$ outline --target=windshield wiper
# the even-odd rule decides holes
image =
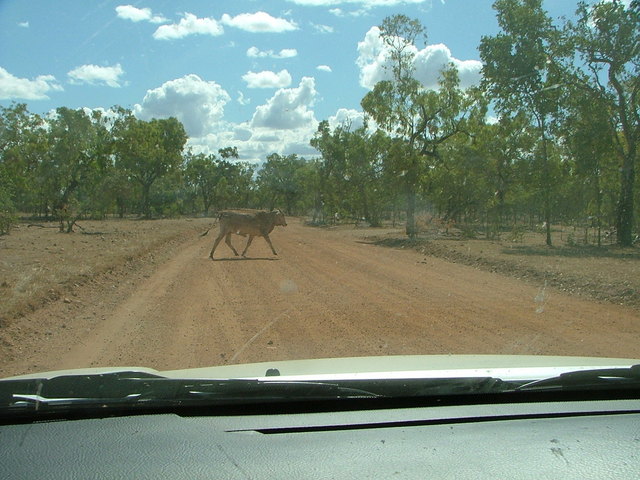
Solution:
[[[107,374],[64,376],[47,379],[26,379],[0,381],[0,416],[20,412],[44,412],[78,411],[92,408],[106,411],[110,409],[147,409],[157,407],[216,406],[265,403],[285,401],[309,401],[362,398],[377,398],[378,394],[364,389],[327,382],[271,381],[232,379],[211,380],[193,379],[172,379],[141,372],[119,372]]]
[[[191,415],[198,411],[202,414],[244,413],[249,412],[263,413],[266,409],[290,412],[307,409],[384,408],[391,405],[418,406],[454,404],[514,402],[531,401],[531,395],[573,395],[584,392],[630,392],[635,396],[640,389],[640,364],[632,367],[575,371],[549,378],[532,381],[507,381],[492,377],[418,378],[406,379],[348,379],[313,381],[277,379],[269,380],[245,379],[173,379],[143,372],[127,371],[103,374],[62,376],[49,379],[20,379],[0,381],[0,423],[66,418],[95,418],[109,416],[168,412]]]
[[[526,391],[583,390],[605,390],[628,389],[640,389],[640,364],[629,367],[602,369],[580,370],[563,373],[557,376],[533,381],[521,385],[514,390],[516,391]]]
[[[275,378],[267,380],[225,379],[173,379],[147,373],[126,371],[106,374],[61,376],[48,379],[21,379],[0,381],[0,420],[17,415],[53,418],[58,415],[70,418],[166,411],[186,412],[190,408],[210,408],[212,413],[245,408],[261,409],[267,406],[274,408],[326,403],[337,404],[377,401],[387,399],[413,399],[415,403],[450,397],[497,393],[514,390],[514,384],[489,377],[370,380],[295,381]]]

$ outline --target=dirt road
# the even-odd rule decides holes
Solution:
[[[640,357],[640,313],[629,308],[580,299],[495,274],[406,251],[375,246],[362,240],[364,233],[308,228],[293,219],[288,227],[275,230],[271,237],[279,255],[274,257],[263,239],[255,239],[247,259],[235,258],[224,244],[219,245],[215,262],[207,258],[214,236],[195,237],[175,250],[169,260],[151,270],[113,278],[110,284],[95,285],[78,293],[78,297],[62,300],[11,325],[9,352],[0,363],[0,376],[37,371],[94,366],[146,366],[161,370],[258,361],[345,356],[411,354],[475,353],[532,354]],[[235,246],[243,245],[244,239],[234,238]]]

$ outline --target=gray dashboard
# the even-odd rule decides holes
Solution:
[[[0,426],[0,479],[50,478],[117,479],[159,479],[164,478],[209,479],[303,478],[316,479],[343,478],[565,479],[640,478],[640,413],[640,402],[636,400],[458,406],[281,415],[183,417],[171,414],[151,415]]]

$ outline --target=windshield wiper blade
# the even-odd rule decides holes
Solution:
[[[640,364],[629,367],[601,369],[579,370],[563,373],[557,376],[533,381],[524,384],[516,388],[515,391],[536,391],[569,390],[585,389],[592,390],[599,389],[603,390],[610,389],[640,389]]]
[[[353,386],[344,386],[331,382],[284,381],[269,381],[234,379],[172,379],[140,372],[119,372],[106,374],[69,376],[62,376],[49,379],[29,379],[0,381],[0,414],[8,409],[14,411],[57,411],[98,407],[102,409],[117,408],[151,408],[155,407],[251,404],[284,401],[307,401],[355,398],[376,398],[379,394]]]

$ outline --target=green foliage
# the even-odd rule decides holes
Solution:
[[[386,45],[391,66],[392,80],[380,81],[363,99],[361,104],[365,112],[370,115],[384,132],[391,136],[395,143],[387,160],[391,164],[390,170],[397,172],[402,178],[402,188],[406,196],[406,233],[410,236],[416,235],[415,214],[418,190],[429,186],[428,174],[441,160],[439,149],[456,135],[470,132],[474,122],[482,121],[481,117],[486,113],[481,91],[470,89],[464,92],[459,85],[458,72],[452,64],[442,71],[438,89],[429,91],[414,76],[414,57],[417,46],[415,41],[422,37],[426,40],[425,28],[416,20],[411,20],[402,15],[396,15],[385,19],[380,27],[382,40]]]
[[[457,224],[466,237],[475,237],[481,226],[488,237],[504,232],[508,241],[521,241],[525,226],[532,230],[542,225],[550,236],[551,220],[598,231],[617,225],[619,242],[627,245],[639,211],[633,207],[640,197],[634,186],[638,158],[640,66],[640,19],[638,9],[626,9],[621,1],[579,5],[575,23],[563,20],[554,23],[543,9],[541,0],[496,0],[495,6],[500,32],[482,39],[479,49],[484,63],[484,81],[479,88],[461,88],[456,68],[444,68],[436,89],[426,89],[414,76],[414,54],[425,43],[425,28],[417,21],[398,14],[387,18],[381,23],[381,38],[388,50],[389,80],[379,82],[360,102],[367,116],[363,127],[321,121],[310,143],[321,155],[309,160],[293,154],[270,154],[260,166],[243,163],[236,147],[222,145],[216,154],[183,152],[187,137],[182,124],[174,118],[142,120],[123,108],[113,107],[114,116],[62,107],[45,117],[30,113],[23,103],[0,108],[0,232],[6,232],[17,219],[17,212],[57,219],[67,231],[80,217],[137,214],[147,217],[210,213],[229,208],[281,208],[291,215],[312,215],[314,223],[329,223],[339,219],[376,225],[405,220],[408,235],[418,234],[415,218],[429,218],[429,226]],[[490,123],[487,118],[489,106],[499,117]],[[377,131],[367,127],[375,121]]]
[[[640,49],[637,42],[640,37],[640,10],[636,2],[628,7],[621,2],[602,1],[594,5],[580,2],[577,12],[578,19],[576,23],[566,23],[565,35],[578,52],[583,63],[574,70],[573,81],[587,95],[588,101],[602,109],[595,114],[611,126],[601,130],[597,153],[599,157],[606,149],[613,150],[618,161],[619,179],[616,220],[618,244],[629,247],[633,242],[635,174],[638,158],[640,138]],[[597,115],[606,112],[605,117]]]
[[[252,186],[253,168],[246,164],[239,162],[231,162],[229,158],[238,158],[238,153],[236,147],[227,147],[219,150],[220,158],[215,155],[196,154],[189,153],[185,154],[184,176],[187,186],[200,200],[205,214],[209,214],[210,208],[216,211],[233,206],[247,206],[251,195]]]
[[[136,118],[129,111],[119,110],[119,117],[115,122],[113,127],[114,139],[114,150],[117,168],[122,170],[140,185],[142,197],[141,201],[143,213],[146,218],[151,218],[150,190],[154,182],[161,177],[178,169],[182,163],[182,150],[187,140],[187,136],[183,126],[176,118],[156,119],[147,122]]]
[[[9,176],[5,170],[4,166],[0,164],[0,235],[8,234],[11,228],[17,221],[17,217],[12,199]]]
[[[287,214],[299,213],[304,210],[304,186],[301,181],[307,177],[302,173],[306,167],[308,161],[295,155],[282,156],[273,152],[267,159],[258,173],[257,179],[258,193],[262,200],[270,211],[281,206]]]

